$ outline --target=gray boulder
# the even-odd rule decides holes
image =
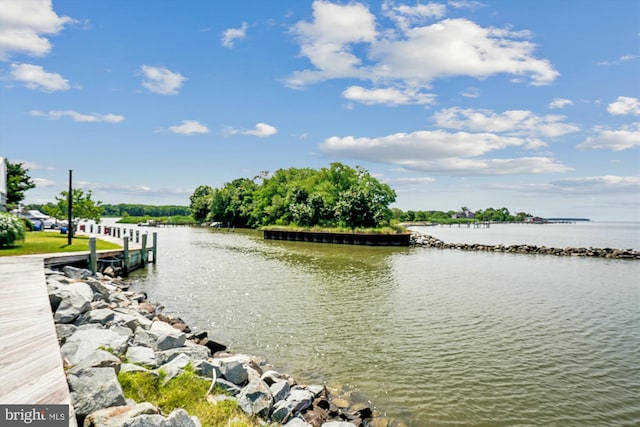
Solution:
[[[90,270],[77,268],[72,266],[65,266],[61,269],[67,277],[71,279],[78,279],[83,280],[88,278],[92,276],[92,272]]]
[[[238,396],[238,404],[247,414],[252,415],[267,416],[270,412],[273,405],[273,396],[269,387],[266,383],[258,378],[253,380],[245,387],[242,390]]]
[[[71,368],[68,372],[73,373],[92,368],[110,368],[114,369],[115,373],[118,374],[121,366],[121,361],[119,358],[108,352],[103,350],[96,350],[89,355],[89,356],[82,360]]]
[[[183,409],[176,409],[166,418],[159,415],[142,415],[125,422],[121,427],[201,427],[201,424],[198,418],[189,416],[187,412]]]
[[[154,321],[149,329],[149,333],[156,338],[156,347],[161,351],[183,346],[186,340],[186,334],[174,328],[168,323],[160,321]]]
[[[271,390],[275,401],[277,402],[281,400],[285,400],[291,390],[291,386],[289,384],[286,380],[280,380],[270,385]]]
[[[125,355],[127,360],[132,363],[139,364],[155,368],[158,366],[156,359],[154,350],[148,347],[142,346],[129,346]]]
[[[179,355],[184,355],[188,356],[193,362],[206,359],[210,356],[209,351],[206,347],[197,345],[196,346],[180,347],[167,350],[163,351],[156,351],[156,359],[159,365],[167,363]]]
[[[58,341],[61,345],[65,343],[67,338],[74,334],[77,329],[76,325],[68,324],[55,324],[56,334],[58,338]]]
[[[67,374],[67,379],[71,393],[71,399],[76,415],[82,418],[100,409],[115,406],[122,406],[127,404],[115,372],[114,368],[93,368]]]
[[[97,323],[102,325],[106,325],[114,320],[114,314],[113,310],[106,308],[99,308],[90,310],[81,315],[73,322],[77,325],[92,323]]]
[[[283,426],[288,427],[312,427],[312,425],[307,423],[303,420],[299,418],[293,418],[290,420],[285,424],[283,424]]]
[[[84,427],[120,427],[126,422],[133,418],[143,415],[150,415],[159,414],[160,410],[148,402],[144,402],[130,406],[119,406],[102,409],[89,414],[85,419],[84,423]]]
[[[53,297],[50,296],[50,303],[53,298],[61,298],[54,315],[54,321],[57,323],[71,323],[81,314],[91,309],[91,303],[93,299],[93,292],[89,286],[82,282],[57,287]]]
[[[62,356],[68,360],[71,364],[76,364],[86,358],[98,348],[110,349],[117,354],[122,354],[126,351],[127,343],[130,336],[123,333],[123,329],[128,330],[127,328],[116,327],[109,329],[103,329],[96,326],[86,325],[77,329],[74,334],[69,337],[61,348]]]
[[[219,379],[222,375],[221,371],[219,367],[214,365],[210,362],[206,360],[200,360],[194,364],[194,370],[197,375],[208,378],[213,378],[215,371],[215,377]]]
[[[182,371],[191,361],[189,357],[183,354],[179,355],[169,362],[162,365],[155,370],[157,373],[164,372],[165,375],[164,380],[165,383],[175,377],[179,375]]]
[[[246,368],[244,364],[240,362],[236,361],[231,361],[229,362],[223,362],[220,367],[221,372],[224,378],[229,381],[236,385],[241,386],[247,383],[248,379],[248,373]]]
[[[234,396],[237,396],[242,390],[241,388],[234,384],[226,380],[219,378],[216,381],[216,387],[218,387],[224,391]]]

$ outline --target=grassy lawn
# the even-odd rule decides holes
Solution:
[[[74,236],[71,246],[67,244],[68,240],[68,236],[59,232],[45,232],[37,231],[35,232],[27,232],[25,238],[24,242],[16,242],[15,246],[3,247],[0,248],[0,256],[10,256],[34,254],[85,251],[89,250],[89,236]],[[121,249],[119,245],[97,239],[97,250],[114,249]]]

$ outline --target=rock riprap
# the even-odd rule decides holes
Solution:
[[[194,334],[181,318],[160,313],[161,307],[149,302],[144,293],[130,291],[127,283],[120,279],[101,275],[94,276],[87,270],[66,266],[62,271],[46,270],[47,286],[73,406],[80,426],[91,427],[197,427],[201,425],[199,420],[179,408],[166,415],[151,403],[127,400],[118,381],[118,373],[139,371],[161,376],[166,383],[180,374],[190,365],[195,373],[211,382],[210,394],[206,398],[212,404],[225,400],[234,400],[247,414],[260,417],[264,422],[296,427],[366,426],[380,424],[371,421],[372,413],[371,408],[348,404],[337,406],[324,385],[300,385],[290,376],[273,370],[262,360],[254,356],[227,352],[226,346],[209,339],[206,331]],[[224,394],[215,394],[215,390],[224,390]],[[385,421],[386,426],[396,425]]]
[[[510,253],[536,255],[571,256],[580,257],[590,257],[614,259],[640,260],[640,251],[629,249],[567,247],[562,248],[522,244],[506,245],[502,244],[496,245],[472,243],[446,243],[441,240],[429,235],[425,235],[418,233],[413,233],[410,240],[411,245],[420,247],[446,249],[454,249],[466,251],[479,251],[505,253]]]

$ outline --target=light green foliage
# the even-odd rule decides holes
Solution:
[[[0,213],[0,246],[8,246],[12,245],[19,240],[24,240],[25,234],[25,228],[23,222],[19,218],[7,213]]]
[[[72,201],[73,217],[76,219],[82,219],[100,221],[102,210],[101,202],[92,200],[92,194],[90,189],[86,193],[81,189],[72,189]],[[67,217],[68,203],[68,192],[63,190],[56,199],[56,204],[48,204],[43,207],[43,211],[47,214],[56,218],[62,219]]]
[[[396,194],[388,185],[381,183],[361,167],[354,168],[338,163],[332,163],[328,169],[291,168],[278,170],[270,178],[264,174],[253,179],[241,178],[226,184],[221,188],[213,190],[208,207],[207,219],[238,227],[255,227],[267,225],[295,225],[309,227],[315,226],[356,228],[361,227],[376,227],[387,225],[392,217],[392,212],[387,206],[395,200]],[[198,200],[198,196],[194,193],[192,200]]]

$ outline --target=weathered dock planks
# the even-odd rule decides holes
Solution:
[[[42,256],[26,256],[22,257],[0,257],[0,404],[66,404],[71,405],[70,394],[65,376],[47,291]],[[76,427],[75,417],[71,416],[69,422],[70,426]]]

